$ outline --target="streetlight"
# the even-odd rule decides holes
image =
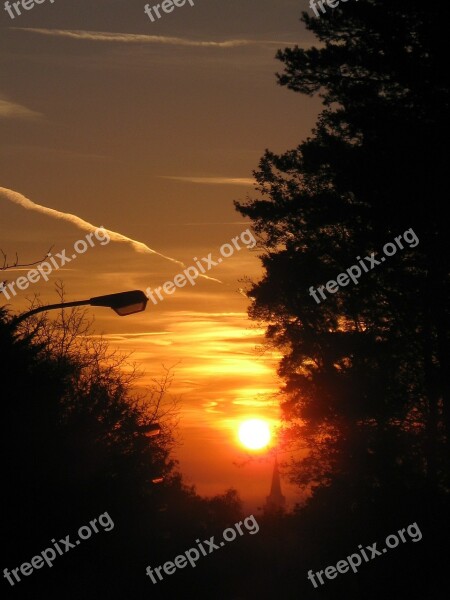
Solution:
[[[89,300],[88,303],[93,306],[102,306],[111,308],[120,316],[125,316],[139,312],[144,311],[146,307],[148,300],[147,296],[141,290],[135,290],[133,291],[123,292],[119,293],[96,297]]]
[[[40,306],[15,317],[13,320],[14,325],[17,325],[27,318],[38,313],[56,309],[85,305],[108,307],[114,310],[120,316],[125,316],[139,312],[144,311],[146,307],[148,300],[147,296],[140,290],[136,290],[100,296],[84,300]]]

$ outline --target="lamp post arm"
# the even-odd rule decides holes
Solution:
[[[51,310],[84,305],[89,305],[91,300],[82,300],[80,301],[76,301],[64,303],[60,303],[47,305],[38,307],[26,312],[19,315],[12,320],[13,325],[15,326],[31,316],[41,312],[45,312]]]

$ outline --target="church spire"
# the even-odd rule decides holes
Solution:
[[[268,512],[275,511],[284,510],[286,501],[281,491],[281,482],[278,467],[277,457],[275,455],[273,470],[271,488],[269,496],[267,496],[266,500],[265,511]]]

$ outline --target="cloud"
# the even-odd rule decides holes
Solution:
[[[193,183],[215,185],[228,185],[247,186],[255,184],[254,178],[243,178],[221,177],[191,177],[169,176],[160,176],[160,178],[182,181]]]
[[[75,215],[68,213],[61,212],[57,210],[40,205],[33,202],[24,196],[12,190],[6,188],[0,187],[0,196],[9,201],[20,206],[25,209],[35,211],[46,215],[50,217],[66,221],[85,231],[94,232],[97,227]],[[112,241],[119,242],[123,242],[128,244],[138,253],[154,254],[184,267],[184,263],[160,253],[141,242],[132,239],[117,232],[106,229]]]
[[[76,30],[33,28],[19,28],[12,28],[13,29],[35,33],[48,36],[62,37],[71,39],[104,42],[142,44],[158,44],[179,46],[202,47],[230,48],[246,46],[273,46],[294,45],[294,42],[290,42],[263,40],[236,39],[221,41],[208,41],[166,36],[125,33],[102,32],[96,31]]]
[[[0,118],[11,118],[34,119],[42,117],[42,114],[34,111],[28,108],[17,103],[6,100],[4,97],[0,97]]]
[[[6,188],[0,187],[0,199],[3,195],[5,199],[26,209],[42,213],[53,218],[60,219],[68,222],[85,231],[94,232],[97,228],[96,226],[75,215],[63,212],[37,204],[17,192]],[[104,228],[111,238],[111,241],[128,243],[137,253],[153,254],[184,267],[186,266],[183,262],[158,252],[140,241],[134,240],[117,232]],[[199,277],[222,284],[220,280],[200,273]]]
[[[134,352],[134,360],[145,360],[147,364],[177,365],[175,370],[176,375],[172,391],[175,395],[184,393],[189,399],[189,412],[184,423],[203,423],[210,412],[225,413],[234,420],[242,414],[264,409],[265,416],[277,418],[279,404],[273,400],[273,394],[277,393],[279,383],[275,371],[280,355],[270,349],[263,353],[255,348],[264,343],[264,328],[250,328],[246,311],[230,312],[182,310],[158,313],[157,318],[151,316],[151,326],[142,312],[143,326],[141,332],[133,331],[106,334],[105,338],[125,353]],[[152,380],[150,371],[141,383],[146,386]],[[149,328],[166,335],[147,335]],[[224,306],[228,305],[230,296],[224,295]],[[221,428],[223,424],[215,423]]]

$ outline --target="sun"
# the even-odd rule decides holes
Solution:
[[[264,448],[270,442],[271,435],[269,427],[266,421],[259,419],[252,419],[245,421],[240,425],[238,434],[240,442],[247,448],[253,450],[258,450]]]

